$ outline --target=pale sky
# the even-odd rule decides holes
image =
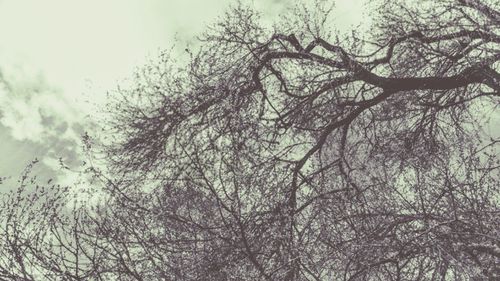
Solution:
[[[143,65],[161,51],[177,44],[182,49],[222,13],[233,0],[0,0],[0,79],[0,113],[0,176],[11,175],[16,176],[30,160],[36,157],[43,163],[42,170],[50,174],[51,169],[56,169],[59,156],[69,163],[76,161],[79,147],[78,140],[86,122],[86,116],[96,111],[95,105],[103,102],[107,90],[111,90],[133,73],[134,69]],[[361,10],[362,0],[339,0],[337,4],[338,23],[347,26],[357,24],[363,17]],[[297,2],[292,0],[253,0],[253,4],[264,13],[265,18],[276,19],[280,11]]]

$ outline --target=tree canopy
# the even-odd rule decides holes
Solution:
[[[88,168],[103,188],[105,199],[92,207],[60,206],[65,199],[58,188],[32,194],[23,189],[4,200],[1,214],[4,225],[0,242],[0,278],[8,280],[496,280],[500,274],[500,162],[498,156],[499,133],[487,129],[500,106],[500,2],[483,0],[397,1],[370,3],[372,27],[365,33],[339,34],[332,24],[330,2],[318,1],[315,6],[299,6],[271,27],[261,23],[258,12],[243,4],[236,5],[200,36],[200,49],[187,51],[189,63],[179,62],[168,52],[136,74],[134,85],[117,90],[106,109],[109,113],[103,123],[104,139],[93,141],[86,137],[87,149],[105,155],[105,168]],[[20,185],[26,186],[27,174]]]

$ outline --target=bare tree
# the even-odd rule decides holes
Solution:
[[[331,12],[325,2],[313,8],[300,8],[271,28],[259,24],[259,13],[241,4],[229,11],[200,38],[202,46],[196,53],[187,50],[191,60],[184,67],[166,52],[157,64],[147,66],[137,75],[135,87],[119,90],[109,106],[110,115],[106,122],[107,138],[103,140],[109,172],[103,173],[93,170],[106,188],[109,201],[95,209],[78,209],[66,231],[74,248],[61,256],[73,255],[74,268],[81,256],[86,270],[56,277],[63,280],[494,280],[499,277],[500,244],[498,136],[490,136],[484,129],[499,104],[500,15],[498,2],[474,0],[416,1],[384,1],[372,5],[373,28],[369,33],[344,36],[332,32]],[[63,243],[39,250],[53,252],[62,247]]]

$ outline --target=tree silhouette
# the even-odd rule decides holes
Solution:
[[[372,5],[373,26],[369,33],[342,36],[332,31],[330,10],[323,4],[313,8],[300,8],[271,28],[259,24],[259,13],[241,4],[230,10],[201,36],[201,46],[184,67],[167,53],[137,74],[135,86],[118,91],[109,105],[102,148],[106,157],[107,173],[91,169],[105,188],[107,200],[94,208],[75,207],[72,211],[53,211],[54,220],[44,220],[47,226],[35,229],[47,239],[57,239],[58,243],[39,242],[20,230],[15,245],[10,238],[2,241],[2,248],[9,247],[8,258],[16,263],[16,271],[0,266],[0,277],[9,280],[204,280],[496,280],[500,274],[500,242],[498,137],[484,130],[499,105],[500,14],[497,1],[449,0],[443,1],[383,1]],[[24,269],[28,260],[35,269]],[[43,272],[46,279],[36,279]]]

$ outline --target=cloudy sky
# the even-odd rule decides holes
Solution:
[[[227,8],[231,0],[17,0],[0,0],[0,126],[0,176],[18,175],[28,162],[36,157],[40,160],[42,173],[52,176],[59,174],[59,158],[70,164],[78,165],[79,139],[92,115],[105,99],[106,92],[131,75],[136,67],[141,66],[163,49],[167,49],[175,44],[184,46],[193,42],[195,36]],[[362,17],[361,8],[362,0],[341,0],[337,5],[338,23],[347,26],[355,25]],[[254,0],[252,3],[270,19],[296,2],[291,0]]]

